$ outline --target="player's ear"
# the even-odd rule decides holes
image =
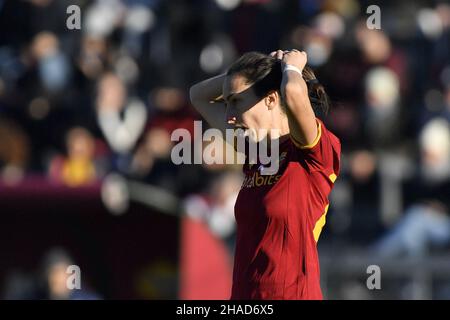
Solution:
[[[270,91],[264,99],[265,101],[266,107],[267,105],[268,110],[272,110],[277,104],[279,100],[279,96],[277,91]]]

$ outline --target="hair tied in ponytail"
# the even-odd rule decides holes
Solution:
[[[321,83],[317,80],[319,79],[308,79],[310,80],[306,80],[307,84],[316,85],[316,84],[320,84]]]

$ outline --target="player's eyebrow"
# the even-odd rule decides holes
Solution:
[[[229,99],[233,97],[233,96],[237,94],[236,92],[232,93],[231,93],[224,99],[226,102],[230,100]]]
[[[243,96],[247,94],[251,87],[249,87],[241,91],[237,92],[232,92],[228,94],[226,98],[223,99],[223,101],[227,102],[232,98],[235,96],[243,97]]]

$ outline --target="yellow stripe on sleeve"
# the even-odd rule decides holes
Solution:
[[[318,121],[317,124],[317,126],[318,132],[316,137],[313,142],[307,145],[303,145],[298,142],[291,134],[290,137],[295,146],[301,149],[311,149],[317,145],[320,140],[321,136],[322,128],[321,130],[321,125]]]
[[[314,238],[317,244],[317,242],[320,236],[322,229],[326,222],[326,215],[329,207],[329,203],[325,208],[325,211],[316,223],[314,228],[313,231]]]
[[[337,177],[335,173],[332,173],[329,177],[329,178],[333,184],[336,180],[337,178]]]

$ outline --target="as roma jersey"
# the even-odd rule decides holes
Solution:
[[[310,146],[301,146],[291,137],[279,145],[279,171],[273,175],[261,175],[264,166],[258,164],[244,165],[245,178],[235,205],[235,215],[237,223],[237,235],[231,299],[322,299],[320,284],[320,271],[316,244],[325,221],[329,203],[328,196],[339,173],[340,151],[340,143],[337,137],[327,130],[322,121],[318,120],[318,136]]]

